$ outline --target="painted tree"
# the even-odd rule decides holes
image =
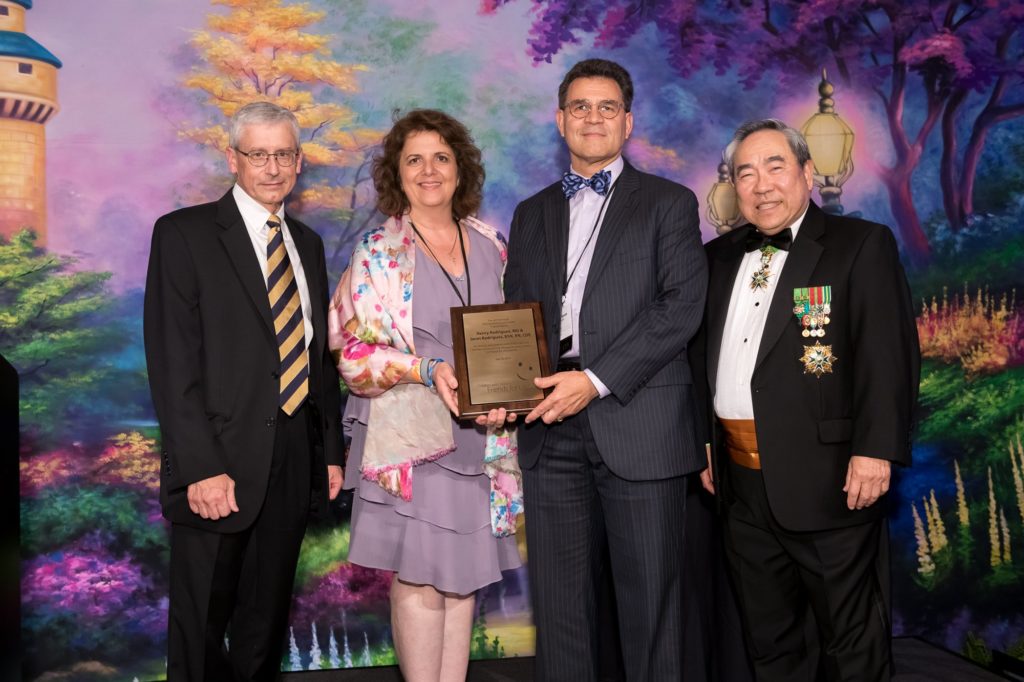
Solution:
[[[841,84],[873,93],[882,108],[889,131],[893,159],[879,169],[905,249],[913,261],[924,264],[930,256],[930,247],[911,197],[911,182],[932,133],[941,120],[943,155],[941,172],[944,204],[952,228],[960,228],[973,211],[973,184],[986,137],[993,126],[1024,114],[1024,102],[1010,94],[1022,79],[1020,30],[1024,19],[1024,6],[1011,0],[990,0],[983,2],[880,0],[790,0],[737,3],[733,0],[659,0],[641,3],[631,0],[610,0],[601,4],[574,0],[532,0],[538,9],[528,40],[528,51],[536,61],[548,61],[567,44],[579,44],[584,34],[593,34],[596,48],[622,48],[642,28],[653,23],[659,34],[669,63],[685,79],[711,65],[719,76],[734,68],[741,83],[749,89],[768,77],[785,89],[801,88],[825,66],[838,74]],[[961,158],[958,148],[958,122],[967,115],[972,96],[988,98],[969,124],[971,135]],[[925,107],[923,121],[908,113],[907,97],[917,87],[924,91]],[[491,13],[509,0],[482,0],[482,12]]]
[[[124,416],[126,407],[145,399],[145,380],[141,374],[121,368],[114,358],[134,341],[131,330],[115,310],[117,300],[110,295],[106,285],[111,273],[75,270],[76,259],[51,253],[37,246],[35,233],[23,231],[7,239],[0,237],[0,351],[19,371],[21,394],[20,402],[22,431],[31,437],[53,442],[68,434],[77,440],[95,437],[93,430],[100,417],[116,409]]]
[[[295,597],[292,612],[292,623],[301,627],[317,622],[328,626],[345,625],[342,621],[347,610],[354,609],[364,612],[386,613],[392,573],[363,567],[353,564],[343,563],[333,570],[313,580],[306,590]]]
[[[227,130],[221,121],[252,101],[271,101],[292,111],[300,123],[306,176],[315,178],[298,195],[304,212],[324,214],[345,233],[347,224],[374,214],[368,193],[360,189],[368,182],[371,151],[379,141],[382,132],[359,125],[355,111],[333,100],[340,95],[349,95],[359,90],[358,74],[367,68],[360,64],[343,64],[330,58],[332,36],[315,34],[305,30],[322,20],[326,13],[309,9],[307,4],[289,4],[282,0],[211,0],[212,4],[229,7],[228,14],[209,14],[206,30],[197,31],[191,42],[203,63],[184,76],[182,85],[206,94],[206,103],[221,112],[217,122],[183,128],[181,137],[222,151],[227,145]]]

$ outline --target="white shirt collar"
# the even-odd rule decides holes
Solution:
[[[267,229],[266,222],[271,214],[267,209],[249,195],[236,182],[231,191],[247,229],[263,235]],[[284,202],[275,213],[284,226]]]
[[[622,156],[620,153],[615,159],[603,168],[596,171],[607,170],[610,174],[609,186],[614,183],[624,168],[624,161]],[[570,165],[570,171],[587,179],[592,176],[584,176]]]

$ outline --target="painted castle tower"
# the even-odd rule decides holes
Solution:
[[[0,235],[8,236],[26,227],[34,229],[38,236],[38,244],[45,244],[46,235],[45,148],[45,124],[58,111],[57,92],[57,70],[63,65],[59,59],[25,33],[25,14],[32,6],[32,0],[0,0]]]

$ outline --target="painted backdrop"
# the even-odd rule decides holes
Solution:
[[[302,124],[306,166],[291,208],[323,236],[334,281],[346,264],[354,236],[376,224],[368,162],[395,109],[442,107],[468,124],[483,150],[488,177],[482,218],[506,230],[515,203],[556,179],[568,163],[553,122],[559,78],[578,58],[603,55],[626,64],[636,80],[635,133],[627,151],[632,164],[691,186],[703,199],[717,180],[721,152],[736,124],[771,114],[800,127],[818,110],[823,67],[831,84],[834,110],[855,135],[839,198],[842,210],[889,224],[897,235],[917,299],[924,366],[914,468],[901,472],[891,496],[896,627],[985,662],[993,647],[1024,657],[1024,447],[1024,326],[1017,290],[1024,279],[1024,111],[1021,52],[1024,5],[1011,1],[939,2],[933,0],[789,1],[461,0],[439,3],[388,0],[177,0],[170,2],[0,0],[0,5],[27,11],[24,32],[57,59],[56,111],[30,130],[45,133],[45,166],[46,209],[22,224],[0,224],[0,352],[21,371],[21,578],[23,667],[26,679],[155,679],[164,669],[168,535],[157,506],[158,435],[149,402],[141,338],[141,299],[152,223],[165,211],[219,197],[231,183],[222,157],[224,116],[251,99],[268,98],[295,110]],[[387,575],[346,564],[348,525],[311,529],[300,561],[286,670],[393,663],[387,622]],[[525,571],[516,571],[481,597],[472,644],[475,658],[533,653]],[[51,64],[20,40],[0,32],[0,63]],[[705,240],[730,224],[728,196],[702,225]],[[0,71],[0,91],[18,93],[20,68]],[[32,168],[0,175],[11,191]],[[0,109],[0,128],[21,115]]]

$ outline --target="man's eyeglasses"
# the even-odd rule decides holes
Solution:
[[[590,101],[584,100],[576,100],[568,103],[565,107],[572,116],[576,118],[581,119],[588,117],[594,105]],[[623,103],[612,100],[605,100],[598,103],[596,106],[599,113],[604,119],[614,119],[624,107]]]
[[[272,153],[261,151],[244,152],[236,148],[236,152],[247,158],[251,165],[257,167],[261,167],[267,164],[268,160],[272,157],[275,159],[279,166],[288,167],[294,164],[300,152],[293,150],[280,151]]]

